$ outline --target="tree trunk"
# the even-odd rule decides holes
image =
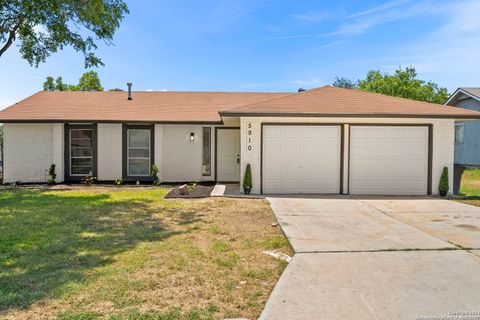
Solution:
[[[14,27],[14,29],[9,32],[9,36],[5,44],[1,49],[0,47],[0,58],[6,50],[11,46],[14,41],[16,37],[16,33],[18,29],[19,26],[18,25]]]

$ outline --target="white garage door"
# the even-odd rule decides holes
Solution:
[[[351,126],[350,130],[350,194],[412,195],[427,195],[428,159],[428,128],[424,126]]]
[[[338,194],[340,190],[340,160],[341,126],[283,126],[269,125],[263,127],[263,193],[333,193]]]

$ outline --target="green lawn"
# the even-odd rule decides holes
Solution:
[[[465,170],[463,175],[462,178],[462,183],[460,191],[460,193],[466,196],[480,196],[480,169],[475,169],[477,170]]]
[[[480,207],[480,169],[472,169],[470,170],[465,170],[462,177],[462,182],[460,190],[460,194],[464,197],[461,199],[456,201]]]
[[[0,191],[0,317],[15,319],[63,319],[67,320],[94,319],[215,319],[225,317],[244,317],[252,319],[258,317],[285,264],[262,253],[264,249],[275,249],[291,255],[289,244],[279,229],[269,226],[274,217],[265,200],[208,199],[204,200],[167,200],[163,198],[168,189],[119,189],[105,190],[84,188],[83,190],[65,191],[16,189]]]

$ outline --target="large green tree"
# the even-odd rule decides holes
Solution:
[[[369,71],[365,79],[359,80],[355,83],[349,79],[343,78],[337,78],[333,84],[334,86],[348,88],[358,89],[364,91],[379,93],[387,95],[400,97],[429,102],[442,104],[448,100],[449,95],[447,89],[440,87],[435,82],[421,80],[417,78],[417,73],[414,67],[408,67],[404,69],[398,68],[393,75],[387,74],[383,74],[379,71]]]
[[[95,71],[90,71],[84,73],[79,80],[79,81],[78,85],[74,86],[71,91],[103,91],[104,89],[101,85],[100,79],[98,75]]]
[[[94,53],[97,47],[96,41],[103,41],[110,43],[124,16],[128,11],[127,5],[121,0],[0,0],[0,57],[17,41],[21,55],[31,66],[37,66],[53,53],[70,45],[75,51],[83,53],[85,67],[103,65],[102,61]]]
[[[62,77],[54,78],[50,76],[46,78],[46,80],[43,84],[43,90],[46,91],[104,91],[104,88],[102,87],[100,79],[97,72],[93,71],[88,71],[90,72],[86,72],[81,76],[77,85],[71,85],[64,83]]]

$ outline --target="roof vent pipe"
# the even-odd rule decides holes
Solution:
[[[130,83],[127,83],[128,89],[128,100],[132,100],[132,94],[131,90],[132,86],[132,83],[128,82]]]
[[[301,92],[308,91],[304,88],[302,87],[298,89],[298,92]]]

